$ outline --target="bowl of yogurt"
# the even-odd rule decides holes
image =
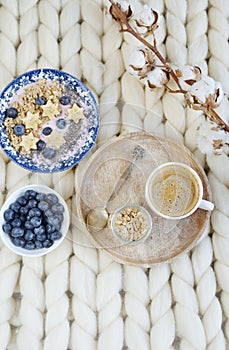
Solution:
[[[80,80],[66,72],[52,69],[37,69],[23,74],[14,79],[3,91],[0,96],[0,127],[1,137],[0,144],[4,152],[14,161],[20,166],[30,171],[45,173],[56,172],[66,170],[76,165],[85,157],[95,144],[98,134],[100,121],[98,107],[92,93]]]

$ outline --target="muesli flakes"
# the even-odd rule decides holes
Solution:
[[[126,241],[136,241],[140,239],[144,236],[146,232],[149,228],[149,221],[146,215],[140,208],[134,207],[125,207],[116,215],[114,223],[114,228],[118,236],[122,239]]]

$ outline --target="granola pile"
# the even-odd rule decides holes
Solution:
[[[79,124],[81,120],[85,118],[84,112],[84,108],[80,106],[68,95],[66,87],[55,80],[49,81],[42,79],[37,82],[30,84],[27,87],[20,89],[14,97],[9,107],[5,112],[4,125],[10,141],[15,150],[29,158],[35,153],[41,153],[44,158],[49,159],[53,159],[56,155],[58,149],[67,142],[67,135],[71,126]]]
[[[145,235],[148,230],[150,226],[149,220],[146,215],[140,208],[136,207],[126,207],[121,210],[118,213],[115,217],[114,224],[113,226],[116,233],[120,238],[126,241],[137,241],[139,240]]]

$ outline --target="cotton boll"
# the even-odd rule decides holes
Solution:
[[[134,49],[130,56],[129,61],[129,65],[133,67],[138,69],[143,67],[146,63],[145,54],[144,56],[144,51],[145,47],[138,47]]]
[[[203,119],[199,128],[199,135],[197,139],[197,145],[201,152],[205,154],[211,155],[212,154],[218,155],[222,154],[222,152],[227,150],[228,148],[227,144],[229,141],[229,134],[223,130],[219,128],[219,127],[216,123],[212,122],[207,119]]]
[[[223,91],[221,83],[213,81],[215,80],[208,76],[205,76],[191,86],[189,92],[188,90],[187,96],[189,100],[192,104],[204,104],[206,103],[213,108],[216,108],[222,100],[223,98]]]
[[[135,16],[135,19],[139,25],[140,26],[147,26],[145,27],[152,26],[154,24],[157,19],[155,16],[154,12],[152,10],[148,5],[144,5],[143,8],[143,10]]]
[[[177,75],[182,89],[188,91],[195,82],[199,80],[201,76],[201,72],[199,68],[194,66],[186,65],[186,66],[176,69],[175,71]]]
[[[152,88],[157,87],[161,87],[168,82],[168,77],[165,71],[164,71],[160,68],[155,67],[152,71],[151,71],[147,73],[147,82],[149,87]]]
[[[202,79],[193,84],[190,89],[188,95],[188,96],[192,97],[190,98],[191,102],[193,100],[193,96],[197,98],[201,103],[205,103],[208,96],[216,94],[215,93],[215,82],[211,77],[207,76],[203,77],[202,78]]]
[[[136,12],[132,22],[131,23],[133,27],[139,34],[147,36],[147,35],[152,34],[152,33],[158,26],[158,20],[159,16],[158,13],[151,9],[148,5],[144,5],[141,11],[137,13]]]
[[[115,3],[119,5],[122,11],[124,12],[128,11],[129,5],[130,7],[130,3],[128,1],[124,0],[116,0],[116,1],[114,0]],[[110,9],[111,5],[112,5],[110,1],[108,0],[104,0],[104,5],[108,8],[106,9]]]

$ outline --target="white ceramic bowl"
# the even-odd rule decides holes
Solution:
[[[66,203],[59,193],[48,187],[43,185],[33,184],[34,185],[29,185],[21,188],[12,193],[6,200],[1,209],[0,214],[0,234],[1,238],[6,246],[12,251],[17,254],[23,256],[31,257],[35,257],[42,256],[52,251],[58,247],[65,238],[69,228],[70,220],[69,211]],[[38,192],[44,193],[46,194],[51,193],[55,194],[58,198],[60,203],[64,206],[64,212],[63,214],[64,218],[61,227],[60,232],[62,233],[62,237],[59,239],[54,241],[54,243],[51,247],[31,250],[24,249],[26,248],[19,247],[13,244],[8,234],[4,232],[2,227],[5,222],[4,215],[5,210],[9,208],[10,204],[14,202],[17,198],[24,194],[26,190],[30,190],[28,189],[32,189]]]

